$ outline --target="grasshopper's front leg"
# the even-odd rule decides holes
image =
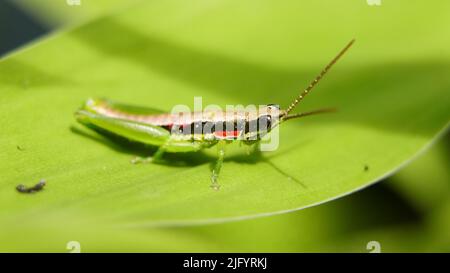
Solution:
[[[225,150],[227,142],[224,140],[222,140],[217,143],[217,160],[212,171],[211,178],[211,187],[215,190],[219,190],[220,186],[218,182],[218,178],[224,161],[225,155]],[[252,153],[259,152],[260,150],[260,142],[261,141],[258,140],[254,141],[248,141],[244,143],[247,145],[247,154],[249,155]]]
[[[225,157],[225,150],[226,142],[222,140],[218,142],[217,147],[217,160],[212,171],[211,180],[211,187],[215,190],[219,190],[220,186],[217,180]]]

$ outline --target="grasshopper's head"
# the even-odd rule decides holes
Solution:
[[[269,104],[264,106],[260,106],[258,113],[257,121],[258,127],[258,131],[261,133],[267,133],[269,132],[278,125],[281,119],[286,115],[286,111],[281,109],[280,109],[279,105],[273,104]]]
[[[258,112],[258,116],[256,120],[257,126],[257,130],[259,135],[263,135],[269,132],[276,127],[281,123],[285,121],[311,115],[319,114],[320,113],[333,112],[336,110],[333,108],[329,108],[321,109],[313,111],[291,114],[286,110],[280,109],[279,105],[272,104],[268,104],[268,105],[261,107]]]

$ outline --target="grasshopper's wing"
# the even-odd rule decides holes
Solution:
[[[114,118],[103,115],[96,114],[85,110],[79,110],[74,114],[77,121],[90,128],[100,132],[105,131],[109,133],[135,141],[156,146],[160,146],[165,143],[170,137],[170,132],[161,127],[153,125],[122,119]]]
[[[110,112],[121,113],[129,115],[153,115],[162,114],[165,112],[158,109],[131,105],[120,103],[110,100],[102,98],[89,98],[84,104],[80,110],[85,110],[90,112],[99,114],[99,112],[102,112],[102,115],[108,115],[104,112]]]

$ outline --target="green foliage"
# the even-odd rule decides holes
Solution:
[[[365,1],[346,3],[331,1],[206,1],[172,1],[141,3],[113,16],[100,17],[68,32],[57,34],[0,62],[0,117],[2,128],[0,139],[0,222],[4,243],[0,249],[42,250],[42,244],[47,241],[49,251],[65,251],[61,246],[71,239],[84,238],[91,250],[146,250],[189,251],[221,250],[221,243],[210,240],[199,229],[193,232],[175,228],[130,231],[129,227],[185,225],[242,219],[299,209],[325,202],[367,186],[393,173],[432,143],[448,126],[450,115],[450,81],[448,13],[450,5],[437,0],[435,4],[403,1],[389,2],[378,8],[367,6]],[[151,149],[130,143],[118,143],[83,128],[74,121],[73,113],[87,97],[106,97],[127,103],[169,110],[176,104],[193,105],[193,96],[202,96],[204,104],[258,104],[277,103],[284,107],[352,37],[357,40],[353,48],[299,107],[299,111],[328,106],[338,106],[338,114],[319,116],[288,123],[280,129],[281,138],[279,150],[258,157],[246,156],[236,147],[231,147],[220,177],[221,191],[215,192],[209,188],[210,163],[214,158],[214,150],[201,154],[172,155],[168,157],[174,164],[133,166],[129,162],[133,156],[151,153]],[[49,182],[44,191],[31,195],[18,194],[14,189],[18,183],[33,184],[42,178]],[[120,243],[136,241],[124,249]],[[432,14],[426,15],[423,11],[432,7]],[[312,232],[321,232],[310,226]]]

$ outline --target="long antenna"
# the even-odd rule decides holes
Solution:
[[[291,104],[288,108],[287,107],[286,114],[287,114],[293,110],[297,105],[316,85],[321,79],[330,69],[344,54],[352,45],[355,41],[355,39],[352,39],[334,58],[321,72],[309,85]]]
[[[285,121],[291,119],[299,118],[307,116],[319,114],[324,113],[329,113],[338,111],[334,108],[322,108],[324,109],[320,109],[307,112],[298,113],[290,115],[284,116],[283,121]]]

